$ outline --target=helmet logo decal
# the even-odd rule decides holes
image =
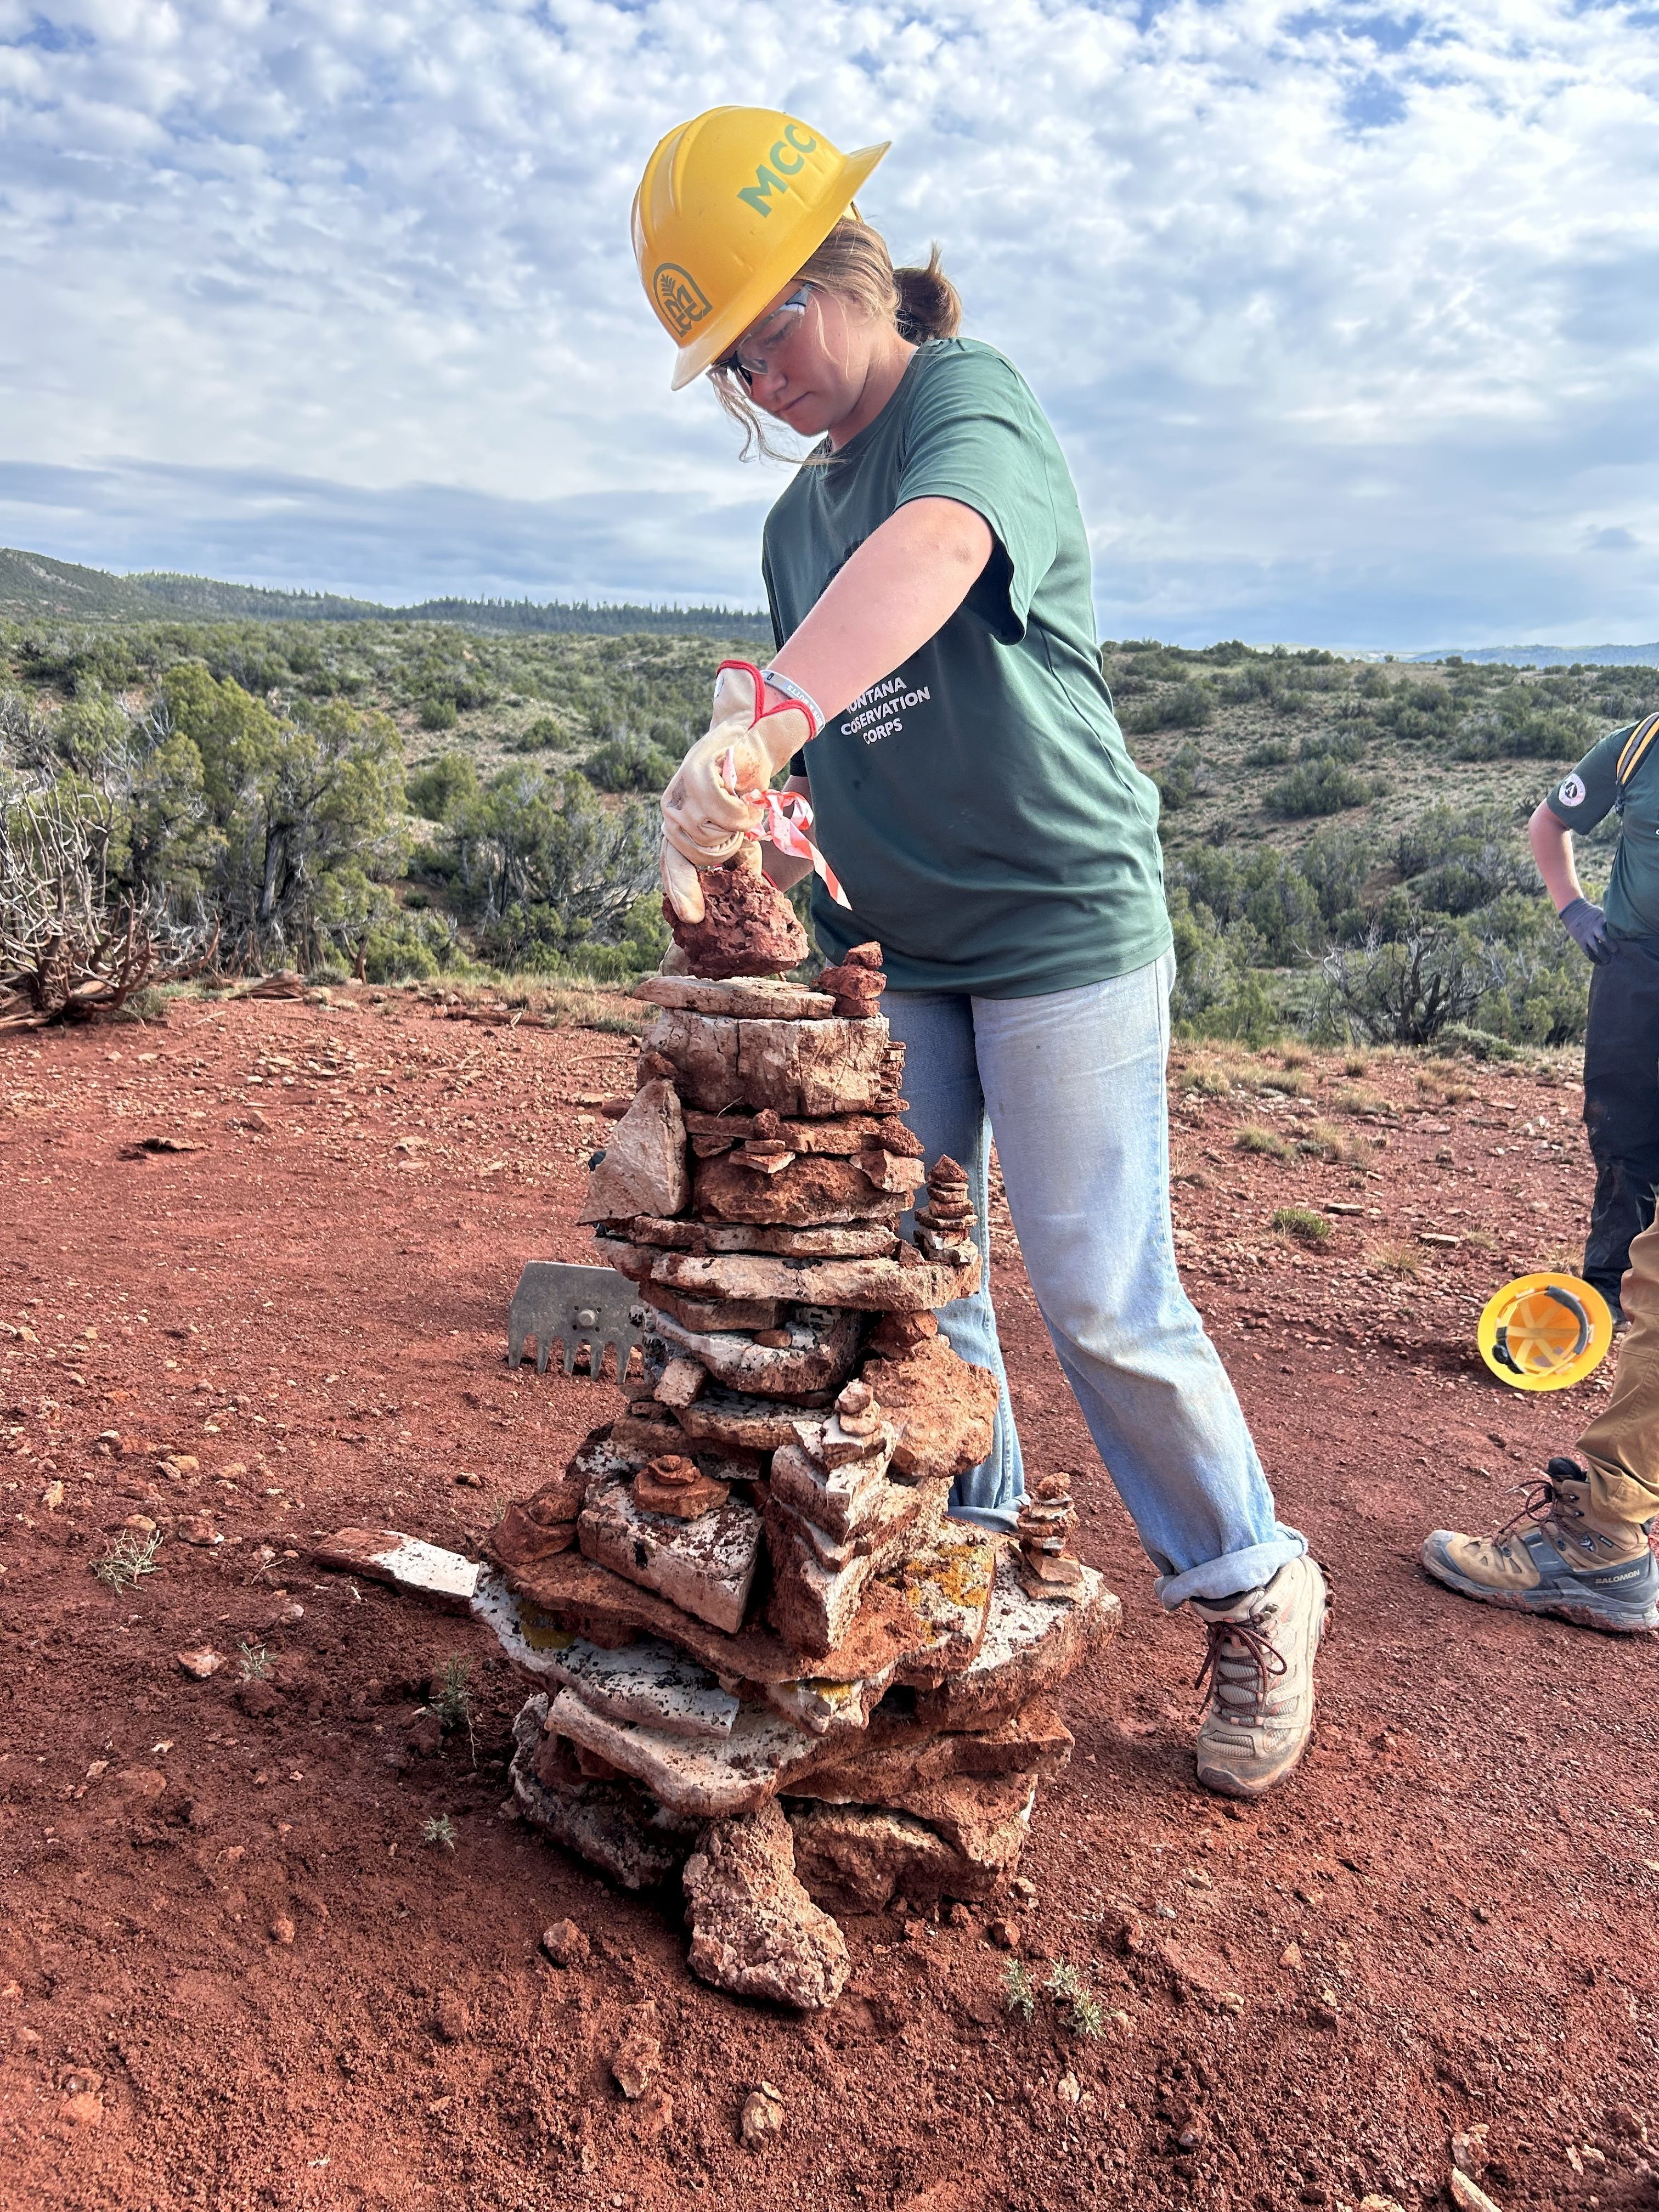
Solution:
[[[757,167],[755,185],[740,189],[737,197],[763,217],[770,216],[769,197],[775,192],[784,193],[788,188],[786,179],[798,173],[805,166],[805,156],[817,149],[817,141],[792,122],[786,126],[783,137],[771,148],[767,162]]]
[[[651,281],[652,297],[673,334],[682,340],[711,312],[711,303],[688,270],[678,264],[665,262],[656,269]]]
[[[1586,787],[1581,777],[1575,774],[1565,780],[1559,787],[1558,794],[1558,803],[1571,808],[1576,807],[1583,802],[1586,793]]]

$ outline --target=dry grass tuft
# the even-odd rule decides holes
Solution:
[[[1367,1254],[1369,1264],[1387,1273],[1413,1279],[1420,1273],[1425,1255],[1418,1245],[1407,1239],[1378,1245]]]
[[[1333,1097],[1330,1102],[1333,1111],[1356,1115],[1370,1114],[1391,1115],[1395,1110],[1390,1101],[1382,1093],[1370,1087],[1355,1084],[1339,1091]]]
[[[1256,1124],[1246,1124],[1237,1132],[1234,1140],[1236,1148],[1250,1154],[1283,1160],[1291,1157],[1291,1146],[1273,1131]]]
[[[1297,1150],[1335,1164],[1361,1165],[1373,1158],[1375,1148],[1370,1140],[1323,1118],[1306,1123],[1297,1135]]]

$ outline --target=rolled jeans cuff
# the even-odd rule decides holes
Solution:
[[[1263,1587],[1285,1564],[1308,1551],[1306,1539],[1293,1529],[1281,1528],[1273,1539],[1201,1564],[1179,1574],[1158,1576],[1154,1587],[1164,1607],[1173,1612],[1189,1598],[1216,1600]]]
[[[947,1517],[953,1521],[970,1522],[1000,1534],[1012,1534],[1016,1529],[1021,1499],[1007,1508],[988,1507],[984,1508],[954,1504],[950,1507]]]

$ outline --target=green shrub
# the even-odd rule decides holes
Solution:
[[[1268,804],[1276,812],[1291,818],[1326,816],[1364,804],[1376,795],[1376,787],[1352,769],[1329,758],[1300,762],[1268,794]]]
[[[1127,733],[1146,734],[1165,729],[1194,729],[1208,724],[1214,712],[1214,699],[1208,686],[1200,682],[1184,681],[1165,690],[1143,707],[1132,713],[1122,723]]]
[[[434,732],[454,728],[459,720],[457,705],[453,696],[428,694],[420,702],[418,714],[420,725],[423,729]]]
[[[1479,1061],[1510,1061],[1522,1057],[1517,1048],[1502,1037],[1462,1023],[1453,1023],[1443,1029],[1431,1048],[1437,1056],[1449,1057],[1462,1053]]]
[[[1275,1233],[1311,1246],[1322,1245],[1332,1235],[1332,1224],[1327,1218],[1310,1208],[1293,1205],[1277,1208],[1271,1218],[1271,1226]]]
[[[599,789],[611,794],[631,793],[660,793],[677,771],[678,759],[638,732],[615,735],[593,750],[581,763],[581,773]]]
[[[1294,748],[1289,738],[1278,738],[1263,740],[1251,746],[1243,756],[1244,765],[1254,768],[1283,766],[1292,759]]]
[[[477,798],[480,787],[476,766],[469,756],[455,750],[441,754],[406,781],[406,799],[411,810],[428,821],[446,823],[459,808]]]
[[[559,744],[562,734],[560,724],[551,716],[544,715],[538,718],[505,741],[505,750],[514,754],[524,755],[549,750]]]
[[[1190,803],[1194,798],[1209,795],[1211,788],[1204,760],[1193,746],[1184,745],[1167,765],[1148,769],[1159,791],[1162,805],[1167,811],[1176,811]]]

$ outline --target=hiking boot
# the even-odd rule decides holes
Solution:
[[[1553,1458],[1544,1477],[1528,1487],[1525,1504],[1493,1536],[1474,1537],[1443,1529],[1432,1531],[1423,1546],[1422,1562],[1430,1573],[1458,1593],[1492,1604],[1614,1632],[1639,1633],[1659,1631],[1659,1563],[1650,1546],[1650,1522],[1641,1525],[1595,1514],[1586,1472],[1569,1458]]]
[[[1252,1798],[1264,1794],[1295,1766],[1310,1739],[1315,1708],[1314,1662],[1328,1624],[1328,1601],[1324,1574],[1311,1558],[1303,1554],[1284,1565],[1267,1584],[1223,1604],[1195,1599],[1190,1601],[1207,1627],[1208,1643],[1197,1686],[1209,1687],[1209,1702],[1195,1742],[1198,1778],[1206,1787],[1230,1796]]]

